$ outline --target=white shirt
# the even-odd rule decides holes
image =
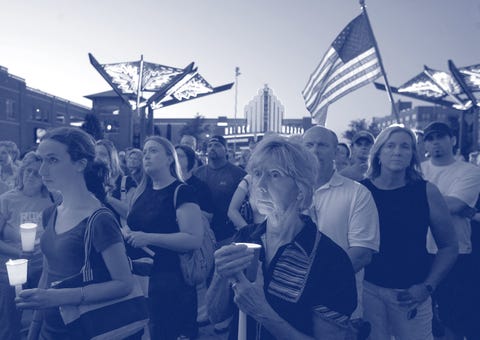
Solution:
[[[317,189],[314,194],[312,208],[310,212],[312,219],[317,225],[318,229],[325,234],[346,251],[351,247],[362,247],[371,249],[376,252],[379,250],[380,237],[378,213],[374,200],[369,190],[361,184],[339,174],[335,171],[329,182]],[[358,317],[362,316],[362,286],[364,272],[363,269],[356,274],[356,279],[358,299],[358,305],[357,310],[353,313],[352,318]]]
[[[437,186],[442,195],[457,198],[471,207],[474,207],[480,192],[480,168],[463,161],[456,160],[454,163],[444,166],[437,166],[432,164],[431,161],[426,161],[421,164],[424,178]],[[451,215],[459,244],[459,254],[469,254],[472,250],[470,220],[456,215]],[[431,233],[430,229],[427,238],[427,249],[429,253],[435,254],[438,249]]]

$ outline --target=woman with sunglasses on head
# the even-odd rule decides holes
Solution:
[[[38,172],[41,164],[41,159],[33,152],[29,152],[24,157],[20,164],[17,180],[16,188],[7,192],[0,196],[0,311],[0,339],[20,339],[20,314],[15,305],[15,289],[9,285],[5,264],[9,259],[28,258],[28,287],[36,287],[42,270],[42,254],[40,250],[39,242],[44,229],[41,218],[43,210],[53,205],[53,197],[44,185]],[[33,252],[23,252],[21,244],[20,223],[37,223],[35,246]]]
[[[178,157],[174,147],[167,139],[157,136],[151,136],[146,139],[143,149],[143,164],[145,174],[135,193],[127,220],[128,224],[132,231],[126,237],[128,243],[132,246],[138,248],[148,247],[155,252],[149,283],[149,301],[151,324],[151,339],[161,339],[194,338],[199,330],[196,323],[197,311],[196,287],[187,284],[183,277],[180,265],[179,254],[199,248],[202,242],[203,231],[200,227],[201,213],[193,188],[184,183]]]

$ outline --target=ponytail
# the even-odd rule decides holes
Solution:
[[[94,194],[97,199],[104,204],[106,203],[106,194],[105,187],[107,184],[109,172],[107,165],[104,162],[95,160],[96,161],[89,161],[84,171],[84,177],[87,188],[90,192]]]

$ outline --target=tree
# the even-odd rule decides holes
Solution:
[[[356,119],[358,120],[354,120],[350,121],[349,125],[349,129],[344,132],[343,132],[342,136],[347,140],[351,141],[352,140],[354,135],[360,131],[366,130],[373,134],[375,138],[380,132],[381,131],[377,123],[373,120],[372,121],[368,123],[366,119]]]
[[[194,136],[197,140],[197,144],[201,145],[200,144],[200,141],[205,138],[205,133],[208,133],[205,123],[204,117],[197,113],[196,116],[181,128],[180,133],[181,136],[185,135],[189,135]]]
[[[104,133],[101,122],[99,121],[98,116],[93,113],[89,113],[85,115],[85,120],[81,127],[84,131],[90,134],[95,140],[99,140],[104,138]]]

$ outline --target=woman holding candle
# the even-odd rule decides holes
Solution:
[[[345,339],[350,332],[349,317],[356,306],[356,291],[353,267],[346,253],[329,238],[317,231],[317,227],[309,217],[300,213],[311,205],[316,171],[318,166],[314,157],[301,145],[279,137],[270,137],[257,144],[246,169],[252,176],[252,198],[260,213],[266,215],[266,221],[243,228],[234,236],[234,241],[261,244],[260,258],[261,264],[256,281],[252,283],[246,278],[243,272],[254,259],[254,250],[244,245],[235,244],[224,246],[215,252],[215,274],[207,294],[207,304],[211,320],[216,323],[227,319],[237,309],[248,315],[246,339]],[[235,339],[237,334],[235,317],[230,328],[230,339]]]
[[[70,127],[61,127],[49,131],[42,139],[37,152],[42,161],[39,172],[48,190],[57,190],[61,192],[63,199],[61,203],[45,210],[43,216],[45,231],[41,239],[41,248],[44,255],[44,263],[39,288],[21,291],[16,301],[19,308],[35,310],[29,336],[33,340],[38,332],[40,339],[69,339],[82,338],[81,331],[73,332],[64,325],[58,307],[64,305],[77,305],[110,300],[128,295],[133,288],[133,280],[121,233],[114,217],[107,214],[100,214],[92,223],[93,247],[91,261],[98,270],[107,271],[112,280],[106,282],[91,284],[81,288],[73,288],[55,289],[49,288],[53,282],[60,281],[79,273],[83,264],[84,256],[84,237],[88,218],[101,207],[105,197],[104,187],[107,171],[104,163],[95,161],[95,144],[93,138],[81,129]]]
[[[44,185],[38,171],[42,162],[34,152],[29,152],[24,157],[20,165],[16,188],[1,195],[0,200],[0,311],[0,339],[18,339],[20,315],[16,309],[14,300],[15,296],[14,288],[9,285],[5,266],[5,262],[11,259],[28,258],[28,287],[36,287],[42,269],[42,256],[38,242],[35,242],[35,250],[25,253],[22,249],[20,223],[31,222],[36,224],[36,241],[40,239],[43,229],[41,218],[42,211],[53,204],[53,199]]]

